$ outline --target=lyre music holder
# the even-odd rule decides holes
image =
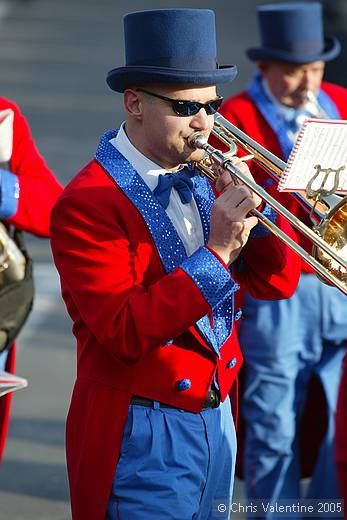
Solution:
[[[317,202],[321,200],[323,197],[334,194],[338,188],[340,180],[340,172],[345,169],[345,165],[335,169],[331,168],[327,168],[323,169],[319,163],[313,167],[317,170],[309,181],[306,188],[306,193],[309,198],[311,198]],[[312,186],[315,180],[322,172],[324,175],[320,185],[314,190]],[[334,180],[331,188],[329,189],[325,187],[325,185],[329,177],[331,178],[331,174],[334,174]]]

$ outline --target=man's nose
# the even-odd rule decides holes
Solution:
[[[305,90],[309,91],[313,91],[315,88],[315,79],[314,75],[309,72],[304,72],[302,80],[301,85]]]
[[[195,129],[202,130],[208,130],[210,126],[210,121],[205,109],[206,108],[201,108],[198,113],[193,116],[192,117],[190,124],[191,127]]]

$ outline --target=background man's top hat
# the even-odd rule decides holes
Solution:
[[[317,2],[295,2],[291,3],[259,5],[257,11],[261,42],[261,47],[247,49],[247,55],[253,61],[263,61],[270,60],[301,64],[310,63],[321,60],[326,61],[334,59],[340,52],[340,44],[336,38],[332,37],[324,38],[322,8],[321,4]]]
[[[124,17],[124,30],[126,63],[125,67],[116,68],[110,71],[107,76],[107,82],[111,89],[121,92],[132,86],[154,83],[206,85],[211,85],[225,83],[233,80],[237,73],[236,65],[226,66],[218,66],[216,59],[216,49],[215,16],[213,10],[201,9],[183,9],[166,9],[150,10],[131,13]]]

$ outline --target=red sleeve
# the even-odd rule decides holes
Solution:
[[[347,88],[327,82],[323,82],[321,87],[323,91],[325,91],[331,98],[336,105],[340,113],[341,119],[347,119]]]
[[[292,296],[297,286],[299,279],[301,267],[301,263],[298,255],[294,252],[270,231],[265,237],[257,238],[250,238],[243,250],[242,258],[237,264],[235,275],[236,279],[245,285],[252,296],[257,299],[267,299],[265,300],[288,298]],[[275,224],[291,238],[296,241],[296,235],[292,228],[282,217],[278,215]]]
[[[276,237],[269,231],[267,235],[260,238],[250,238],[242,251],[241,257],[235,263],[235,267],[234,272],[235,278],[241,285],[241,295],[246,288],[256,299],[279,299],[291,297],[297,286],[299,279],[301,267],[301,261],[297,254],[290,249],[286,244]],[[283,217],[277,214],[276,224],[285,234],[297,243],[298,239],[297,235],[293,229]],[[218,195],[213,185],[212,187],[217,197]],[[238,293],[235,297],[241,299]],[[215,252],[213,253],[223,262]]]
[[[40,236],[49,236],[49,221],[51,209],[61,192],[62,188],[38,151],[30,132],[29,125],[17,106],[13,103],[7,103],[6,108],[12,108],[14,112],[13,143],[13,150],[10,162],[10,169],[17,176],[19,181],[20,195],[16,214],[7,221],[18,228]]]

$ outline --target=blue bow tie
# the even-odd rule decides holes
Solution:
[[[193,173],[188,166],[179,171],[174,173],[168,173],[164,175],[159,175],[158,184],[153,193],[164,209],[167,209],[169,202],[172,187],[175,187],[178,192],[180,199],[183,204],[189,203],[192,199],[193,182],[191,179]]]

